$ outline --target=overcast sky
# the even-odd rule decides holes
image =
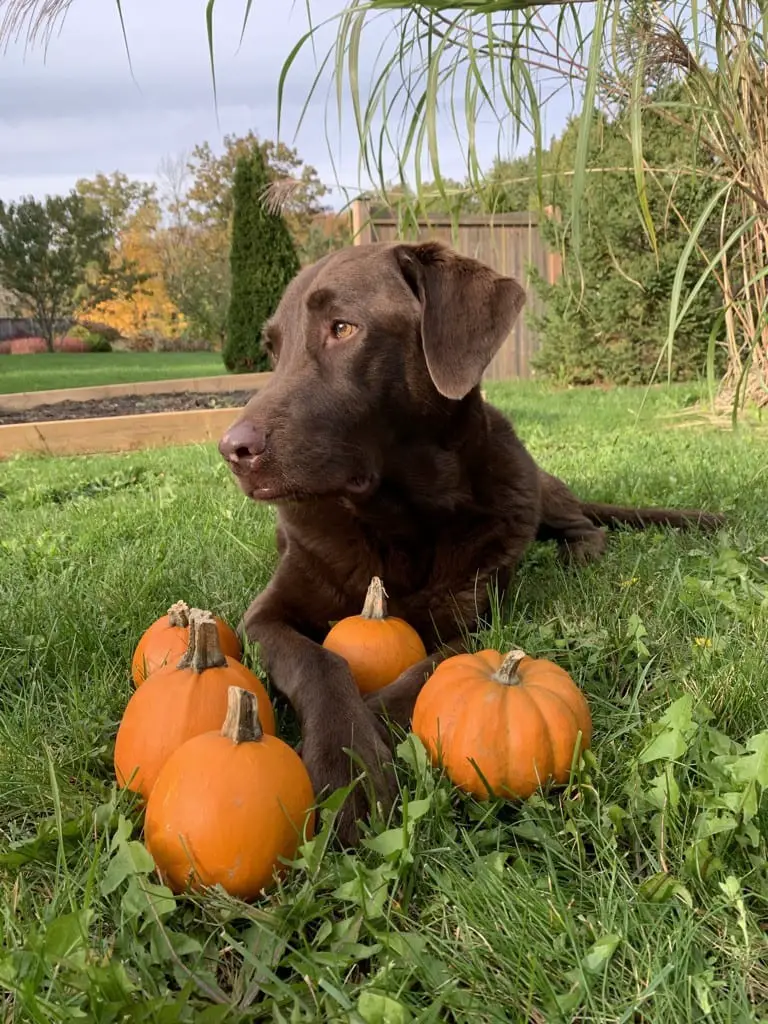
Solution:
[[[133,70],[132,78],[114,0],[73,0],[68,17],[45,51],[40,43],[30,50],[21,40],[0,53],[0,199],[67,191],[77,178],[118,169],[135,178],[155,179],[161,160],[188,152],[196,143],[208,140],[218,152],[223,134],[253,130],[263,137],[277,137],[277,85],[282,64],[308,25],[304,0],[255,0],[242,45],[238,47],[245,0],[218,0],[215,7],[216,64],[219,94],[218,124],[211,86],[204,0],[123,0]],[[296,145],[303,160],[315,166],[328,186],[338,182],[353,190],[367,179],[359,177],[357,135],[349,116],[329,145],[326,127],[336,108],[327,109],[328,87],[321,87],[297,136],[294,131],[317,68],[310,47],[298,59],[287,82],[283,140]],[[447,116],[440,123],[442,173],[463,178],[465,160]],[[488,119],[478,127],[478,146],[485,166],[499,150],[498,126]],[[367,68],[387,35],[386,23],[369,26],[364,38]],[[569,109],[565,98],[548,108],[547,135],[560,130]],[[311,0],[316,21],[340,12],[345,0]],[[336,32],[331,25],[318,42],[317,53],[322,59]]]

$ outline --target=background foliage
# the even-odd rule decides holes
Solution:
[[[262,326],[275,310],[286,287],[301,267],[291,234],[281,214],[269,212],[264,202],[264,195],[271,179],[263,152],[256,147],[249,154],[238,157],[232,193],[233,221],[231,256],[231,298],[229,309],[227,338],[223,353],[225,364],[230,371],[251,372],[268,369],[269,361],[261,343]]]
[[[301,263],[310,262],[351,240],[349,215],[332,212],[325,203],[328,190],[313,167],[304,164],[295,149],[263,139],[251,131],[242,136],[226,135],[219,152],[205,141],[188,154],[162,162],[159,185],[132,179],[119,170],[77,181],[72,196],[33,200],[17,210],[13,204],[3,215],[16,217],[14,229],[4,237],[18,240],[0,271],[0,287],[7,290],[5,305],[21,308],[49,323],[53,284],[50,248],[42,236],[66,238],[68,252],[77,265],[56,278],[55,320],[75,318],[85,327],[133,349],[222,348],[226,336],[232,285],[230,255],[234,203],[233,192],[235,169],[240,158],[260,154],[268,183],[290,178],[293,184],[283,215]],[[98,224],[100,250],[88,251],[87,267],[76,254],[83,248],[81,228]],[[36,237],[32,239],[29,217],[21,236],[19,216],[34,213]]]
[[[582,227],[580,252],[574,253],[572,234],[564,230],[561,218],[543,218],[543,237],[564,255],[564,274],[554,286],[533,272],[533,284],[543,300],[541,314],[532,318],[542,343],[533,365],[545,376],[569,384],[614,383],[648,383],[658,374],[677,271],[693,226],[719,187],[712,177],[691,173],[690,166],[712,162],[704,146],[692,153],[693,142],[666,119],[651,111],[644,124],[644,153],[648,168],[645,200],[655,228],[653,240],[644,225],[636,193],[628,109],[622,108],[611,118],[595,109],[591,117],[590,158],[581,204]],[[713,358],[716,371],[722,373],[726,364],[722,290],[715,276],[709,274],[676,329],[669,368],[672,379],[683,380],[705,376],[711,335],[716,343]],[[566,216],[572,205],[572,184],[581,122],[576,117],[544,156],[543,201]],[[706,267],[719,248],[720,225],[710,222],[701,233],[681,279],[684,293],[692,293]],[[494,168],[501,184],[491,186],[490,200],[496,208],[508,208],[510,192],[522,200],[520,185],[507,188],[508,169]],[[674,102],[679,90],[665,89],[667,102]],[[528,193],[529,204],[538,200]]]

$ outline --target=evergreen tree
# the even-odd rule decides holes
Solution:
[[[223,354],[225,365],[232,372],[251,372],[268,369],[268,359],[261,342],[262,326],[274,312],[287,285],[300,269],[299,260],[289,231],[281,215],[269,212],[262,201],[262,196],[271,179],[262,152],[255,147],[250,155],[241,157],[236,166],[233,191],[233,218],[230,260],[232,283],[228,320],[227,338]]]

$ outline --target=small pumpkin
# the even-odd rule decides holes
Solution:
[[[308,773],[298,754],[280,738],[265,734],[260,726],[258,700],[250,691],[232,685],[228,692],[227,714],[222,729],[195,736],[177,748],[164,764],[147,803],[144,827],[145,842],[165,883],[177,894],[187,887],[221,885],[231,895],[248,901],[273,885],[274,876],[286,870],[280,858],[293,859],[303,838],[314,835],[314,793]]]
[[[362,693],[374,692],[394,682],[402,672],[428,655],[424,645],[416,630],[402,619],[387,614],[386,592],[379,577],[374,576],[369,586],[361,614],[342,619],[333,626],[325,638],[323,646],[343,657],[348,663],[355,682]]]
[[[191,608],[189,615],[189,639],[185,653],[177,665],[171,664],[157,670],[130,696],[117,733],[114,756],[114,763],[118,784],[148,797],[162,765],[176,748],[193,736],[220,727],[226,713],[228,687],[235,684],[255,694],[259,703],[259,715],[263,730],[273,735],[275,731],[275,717],[267,692],[260,680],[244,665],[222,653],[215,617],[209,612]]]
[[[549,779],[561,785],[568,780],[577,744],[584,750],[591,744],[592,722],[589,707],[583,693],[565,670],[549,660],[530,657],[518,649],[504,656],[494,650],[483,650],[477,653],[454,656],[443,661],[424,685],[416,701],[412,721],[413,731],[423,742],[434,765],[441,764],[455,786],[483,800],[491,795],[507,798],[527,798]]]
[[[150,674],[167,664],[175,663],[185,654],[189,636],[189,606],[183,601],[178,601],[171,606],[166,614],[149,626],[140,639],[135,649],[132,660],[132,674],[135,685],[140,686]],[[225,622],[216,616],[220,644],[224,654],[236,660],[242,660],[242,647],[236,632]]]

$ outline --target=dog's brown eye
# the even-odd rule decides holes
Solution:
[[[348,322],[337,320],[332,323],[331,330],[333,337],[338,340],[345,340],[351,337],[354,333],[356,328]]]

